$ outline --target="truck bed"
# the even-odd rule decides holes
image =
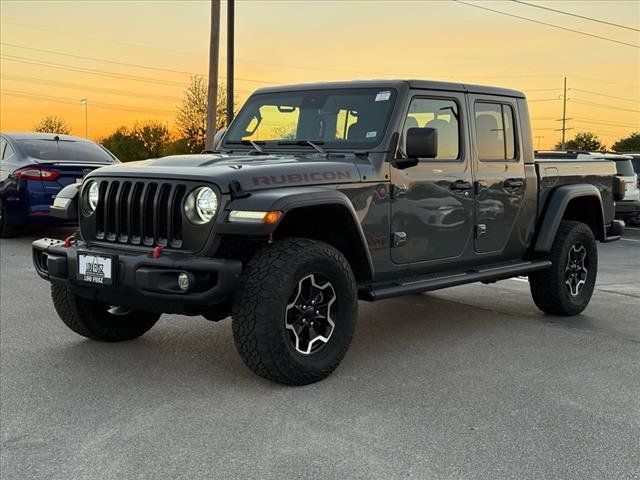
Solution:
[[[610,221],[614,218],[615,206],[613,195],[613,180],[616,174],[616,166],[614,161],[603,159],[571,160],[555,158],[551,159],[539,158],[534,160],[538,179],[538,212],[542,210],[547,200],[549,193],[556,187],[567,184],[586,183],[594,185],[600,192],[603,202],[605,221]]]

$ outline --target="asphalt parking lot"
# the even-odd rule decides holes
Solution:
[[[640,230],[628,230],[625,240],[600,246],[600,273],[594,298],[584,314],[571,320],[541,314],[532,303],[525,279],[514,279],[491,285],[473,285],[370,304],[361,303],[356,337],[344,362],[332,376],[321,383],[301,388],[284,387],[262,380],[247,370],[234,350],[229,320],[218,323],[178,316],[164,316],[150,332],[136,341],[104,345],[81,338],[64,327],[52,308],[48,286],[32,270],[30,241],[51,232],[35,232],[21,238],[0,241],[0,367],[1,475],[3,479],[172,479],[176,478],[303,479],[504,479],[627,479],[640,477]]]

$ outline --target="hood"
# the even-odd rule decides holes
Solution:
[[[224,192],[229,192],[229,183],[235,180],[240,183],[243,190],[247,191],[290,186],[350,183],[362,181],[354,158],[327,158],[321,155],[247,155],[207,154],[205,155],[180,155],[120,164],[101,168],[93,172],[90,176],[111,176],[198,180],[213,182]]]

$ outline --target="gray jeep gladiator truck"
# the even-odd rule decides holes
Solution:
[[[249,97],[214,152],[167,157],[100,168],[88,174],[80,186],[69,187],[57,196],[51,213],[80,221],[79,233],[64,240],[41,239],[33,242],[33,261],[38,274],[51,282],[52,301],[60,318],[72,331],[94,340],[112,342],[134,339],[149,330],[163,313],[201,315],[213,322],[231,316],[236,347],[245,364],[260,376],[285,384],[304,385],[324,379],[340,364],[354,335],[358,300],[371,301],[480,281],[485,283],[527,274],[536,306],[553,315],[577,315],[588,305],[597,276],[597,241],[606,242],[620,238],[625,224],[615,220],[612,187],[616,169],[613,161],[578,162],[534,159],[526,98],[519,91],[462,84],[413,80],[405,81],[362,81],[262,88]]]

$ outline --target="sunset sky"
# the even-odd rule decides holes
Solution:
[[[390,78],[414,78],[458,81],[503,86],[524,90],[530,101],[536,146],[551,148],[560,138],[561,99],[563,75],[568,77],[569,137],[578,131],[593,130],[608,146],[618,138],[640,128],[640,49],[503,15],[454,1],[240,1],[236,1],[236,81],[238,101],[242,102],[253,89],[266,85],[331,80]],[[0,2],[1,52],[1,77],[0,128],[4,131],[29,130],[45,115],[58,115],[71,124],[74,134],[84,135],[84,110],[79,99],[88,98],[89,137],[97,140],[122,125],[131,126],[136,120],[158,119],[173,128],[174,115],[190,76],[207,72],[210,3],[206,1],[87,1],[4,1]],[[484,1],[476,5],[640,46],[640,1],[562,1],[530,3],[630,27],[621,28],[561,14],[511,1]],[[224,78],[225,4],[223,0],[221,73]]]

